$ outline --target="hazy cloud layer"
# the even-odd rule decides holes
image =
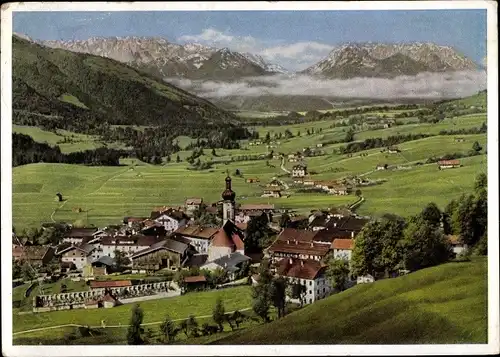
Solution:
[[[216,47],[226,47],[234,51],[241,52],[248,52],[259,55],[271,63],[278,64],[289,70],[295,71],[304,69],[318,62],[326,57],[334,46],[313,41],[309,42],[299,42],[287,44],[280,44],[274,41],[255,38],[251,36],[234,36],[228,33],[217,30],[213,28],[203,29],[202,33],[191,35],[185,35],[178,38],[179,42],[195,42]]]
[[[379,99],[394,98],[452,98],[470,95],[486,88],[486,74],[483,70],[475,72],[423,73],[416,76],[403,76],[392,79],[374,78],[357,78],[345,80],[334,79],[330,80],[319,79],[306,76],[272,76],[248,78],[232,83],[210,80],[198,81],[170,78],[165,80],[183,88],[194,91],[205,97],[211,98],[233,96],[290,95],[300,95],[330,97],[359,98],[375,98]]]

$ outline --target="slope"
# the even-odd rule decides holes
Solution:
[[[358,286],[315,303],[267,325],[261,325],[241,331],[219,340],[216,344],[404,344],[431,343],[447,344],[456,343],[487,343],[487,259],[479,258],[470,262],[460,263],[450,263],[426,269],[401,277]]]
[[[13,41],[13,94],[14,124],[56,127],[65,127],[64,121],[80,127],[81,131],[86,131],[105,122],[109,124],[142,124],[165,125],[182,123],[186,125],[202,126],[209,122],[221,124],[232,122],[234,117],[207,101],[167,83],[162,82],[147,74],[116,61],[97,56],[44,47],[14,36]]]

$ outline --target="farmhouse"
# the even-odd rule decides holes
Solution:
[[[203,203],[203,199],[201,198],[187,198],[185,202],[185,206],[186,212],[188,215],[192,215],[194,211],[195,211],[200,208],[200,207]]]
[[[289,228],[285,228],[273,243],[267,250],[273,262],[286,258],[310,259],[319,261],[323,259],[330,250],[330,245],[312,242],[315,232],[302,230],[298,230]]]
[[[439,170],[450,168],[456,168],[461,166],[459,160],[442,160],[438,161]]]
[[[349,261],[351,260],[352,252],[354,248],[354,239],[348,239],[338,238],[333,240],[332,246],[335,259],[341,259]]]
[[[398,153],[402,151],[398,148],[393,146],[394,147],[388,147],[387,149],[388,153]]]
[[[143,222],[143,221],[147,219],[148,218],[142,217],[125,217],[124,219],[124,223],[128,225],[130,227],[132,227],[134,223],[139,223],[139,224]]]
[[[272,213],[274,209],[274,204],[244,204],[239,207],[237,215],[235,217],[235,223],[238,224],[244,223],[248,223],[252,217],[258,217],[264,215],[266,215],[269,221],[273,220],[272,219]]]
[[[277,269],[277,274],[285,278],[289,284],[300,284],[302,287],[301,296],[297,297],[288,296],[288,300],[299,304],[301,301],[306,304],[310,304],[326,297],[331,293],[331,287],[328,280],[325,275],[326,266],[317,261],[308,259],[297,259],[289,258],[279,261]]]
[[[98,257],[96,249],[93,245],[89,244],[84,244],[80,245],[72,245],[63,250],[59,251],[60,256],[63,263],[73,263],[78,270],[82,270],[85,266]]]
[[[465,139],[461,137],[459,138],[455,138],[455,142],[465,142]]]
[[[307,166],[305,165],[295,165],[292,169],[292,177],[305,177],[307,174]]]
[[[148,248],[142,250],[131,256],[132,264],[132,270],[136,272],[141,272],[156,271],[165,268],[173,270],[179,269],[188,257],[190,253],[189,245],[173,239],[165,239],[152,245]]]
[[[388,168],[388,164],[379,164],[376,166],[376,170],[386,170]]]
[[[92,261],[91,264],[86,266],[87,270],[87,275],[90,276],[96,276],[107,275],[111,270],[114,264],[114,262],[112,258],[108,256],[103,256],[99,258]]]
[[[69,232],[66,233],[62,240],[64,242],[68,242],[74,244],[78,244],[82,243],[84,239],[89,240],[94,237],[94,234],[99,230],[96,228],[71,228]]]
[[[453,253],[456,255],[460,254],[467,250],[468,248],[467,244],[465,244],[461,241],[460,236],[454,235],[447,235],[446,237],[451,245]]]
[[[178,229],[174,232],[174,236],[180,236],[190,241],[191,246],[193,246],[198,253],[203,254],[207,254],[209,245],[211,240],[218,231],[218,228],[204,227],[200,225],[188,225]]]
[[[17,245],[13,247],[13,251],[12,253],[14,260],[19,261],[28,261],[31,265],[35,265],[42,266],[48,264],[54,255],[54,249],[49,246],[26,246],[22,247]]]
[[[96,244],[97,249],[101,251],[100,255],[106,255],[112,258],[114,258],[116,250],[120,251],[127,254],[127,255],[131,255],[137,252],[147,248],[159,241],[161,238],[153,236],[137,235],[133,235],[131,236],[110,236],[102,237],[100,242]]]
[[[248,178],[244,180],[246,181],[244,182],[249,183],[256,183],[261,181],[257,178]]]
[[[206,269],[204,270],[214,271],[218,269],[222,269],[228,273],[229,280],[235,280],[239,271],[242,267],[243,263],[251,260],[251,258],[239,252],[233,252],[233,253],[220,257],[207,263],[200,267],[200,269]]]
[[[185,213],[179,210],[170,209],[162,212],[155,211],[151,212],[151,219],[158,223],[162,224],[167,232],[172,232],[185,225],[186,225],[189,219]]]
[[[281,193],[282,189],[278,187],[268,186],[264,188],[263,193],[261,196],[262,197],[270,197],[279,198],[283,195]]]

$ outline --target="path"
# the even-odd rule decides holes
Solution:
[[[68,200],[65,200],[60,206],[55,209],[54,210],[51,215],[50,218],[51,219],[53,223],[57,223],[56,222],[53,217],[55,213],[65,205]]]
[[[41,328],[27,330],[15,332],[14,331],[13,335],[18,335],[33,332],[43,331],[53,329],[68,327],[80,327],[99,328],[103,328],[102,325],[94,326],[74,324],[66,324],[64,325],[60,325]],[[105,328],[121,328],[128,327],[131,325],[112,325],[104,327]],[[144,323],[143,322],[142,326],[147,326],[152,325],[161,324],[165,321],[156,321],[158,322]],[[212,315],[204,315],[200,316],[194,316],[198,319],[200,319],[212,317]],[[170,321],[174,321],[172,322],[186,320],[190,317],[184,318],[174,319]],[[240,312],[250,310],[250,306],[249,308],[239,309]],[[225,313],[233,313],[238,310],[236,310],[227,312]]]
[[[361,203],[365,201],[364,197],[362,195],[359,200],[350,205],[349,208],[351,211],[355,210]]]
[[[283,155],[281,164],[280,168],[282,168],[280,169],[287,173],[290,174],[290,171],[288,170],[284,167],[285,163],[285,159]]]

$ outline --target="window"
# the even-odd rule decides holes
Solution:
[[[309,286],[312,286],[312,281],[309,281]]]
[[[312,299],[309,299],[309,303],[312,303]]]
[[[324,288],[323,288],[323,292],[324,294],[326,289]]]
[[[312,293],[311,289],[310,291],[309,289],[309,295],[313,294]]]

